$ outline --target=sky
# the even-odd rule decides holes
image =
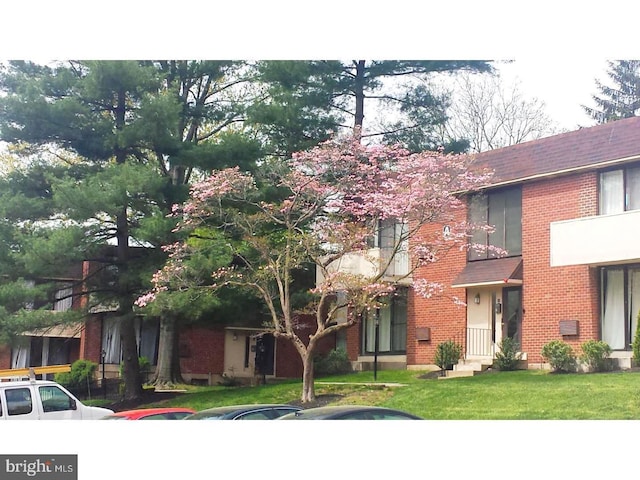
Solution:
[[[529,98],[537,98],[545,103],[545,110],[549,117],[558,124],[560,130],[572,131],[582,127],[592,126],[596,123],[584,111],[582,105],[593,107],[592,95],[599,95],[595,80],[597,79],[606,84],[609,78],[607,74],[608,66],[606,60],[601,58],[585,58],[578,62],[567,62],[563,59],[545,59],[525,57],[516,59],[510,64],[501,64],[499,69],[504,80],[509,81],[518,80],[524,94]]]
[[[609,27],[603,25],[603,10],[581,5],[579,12],[568,2],[542,0],[524,10],[514,9],[513,2],[495,1],[452,0],[438,5],[401,0],[375,8],[362,8],[362,3],[326,0],[309,12],[292,0],[227,2],[233,5],[213,5],[203,0],[191,0],[186,9],[158,8],[150,10],[144,2],[113,0],[104,4],[105,17],[97,16],[91,8],[80,8],[74,0],[62,0],[55,2],[42,2],[36,10],[30,5],[3,5],[3,17],[9,19],[0,31],[0,59],[24,59],[45,60],[70,58],[91,59],[153,58],[296,59],[345,59],[358,58],[381,59],[485,59],[514,61],[501,69],[507,78],[518,77],[525,94],[545,102],[548,114],[562,129],[571,130],[593,124],[580,107],[589,103],[596,92],[595,79],[606,80],[606,59],[640,58],[640,47],[633,29],[619,29],[613,21]],[[204,22],[198,23],[199,12],[210,12]],[[611,0],[607,2],[612,12],[619,0]]]

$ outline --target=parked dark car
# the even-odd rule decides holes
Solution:
[[[277,420],[422,420],[422,418],[412,414],[398,410],[382,407],[351,405],[339,405],[335,406],[330,406],[311,408],[291,413],[281,417]]]
[[[103,418],[106,420],[179,420],[196,412],[193,410],[188,408],[172,407],[166,408],[152,408],[138,409],[116,412]]]
[[[299,411],[300,407],[284,404],[255,404],[251,405],[236,405],[210,408],[185,417],[185,420],[273,420],[285,415]]]

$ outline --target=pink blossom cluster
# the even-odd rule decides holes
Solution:
[[[413,284],[413,288],[416,293],[424,298],[432,298],[433,296],[442,295],[444,290],[444,286],[440,283],[435,282],[431,282],[423,278],[420,278],[415,280]]]
[[[481,188],[489,182],[492,173],[476,167],[472,157],[431,152],[411,153],[399,146],[365,145],[356,137],[348,139],[333,140],[306,151],[295,153],[288,164],[289,169],[271,172],[274,184],[287,192],[283,201],[271,202],[257,199],[256,181],[252,176],[235,168],[216,171],[192,187],[189,201],[173,209],[172,216],[178,219],[176,231],[192,231],[205,224],[210,228],[222,229],[230,225],[243,232],[244,240],[260,253],[265,268],[246,269],[241,277],[239,271],[224,269],[212,273],[217,286],[230,281],[258,287],[261,292],[268,290],[259,282],[274,280],[294,264],[282,264],[286,261],[314,262],[324,270],[325,280],[313,292],[321,295],[341,288],[353,292],[359,290],[363,298],[380,297],[393,291],[393,285],[381,281],[380,277],[360,278],[340,272],[329,273],[323,262],[368,248],[368,241],[376,231],[377,221],[391,219],[408,226],[396,241],[397,251],[407,244],[414,268],[436,261],[441,250],[452,245],[468,245],[470,226],[455,220],[455,212],[463,206],[460,195]],[[164,247],[169,254],[169,262],[154,278],[154,292],[158,293],[172,285],[181,285],[180,263],[192,248],[185,242]],[[287,231],[280,246],[276,249],[261,237],[264,225],[277,226]],[[432,296],[442,292],[442,286],[417,278],[413,286],[422,296]],[[424,235],[422,226],[445,223],[450,227],[448,235]],[[139,304],[152,300],[151,293],[139,298]]]

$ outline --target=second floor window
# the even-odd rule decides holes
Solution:
[[[469,221],[476,225],[490,225],[494,231],[489,232],[482,230],[478,230],[473,234],[471,242],[483,246],[493,246],[507,251],[507,256],[522,255],[522,195],[520,186],[490,192],[471,197],[469,204]],[[479,260],[498,257],[491,250],[479,251],[471,249],[468,256],[469,260]]]
[[[385,265],[390,261],[389,265],[385,273],[391,276],[400,276],[407,275],[409,271],[408,240],[408,224],[392,219],[387,219],[376,222],[375,235],[370,238],[368,243],[369,247],[381,249],[381,260]],[[393,259],[390,258],[393,254]]]
[[[599,193],[599,213],[603,215],[619,213],[630,210],[635,210],[640,209],[640,166],[635,167],[605,171],[600,174]]]

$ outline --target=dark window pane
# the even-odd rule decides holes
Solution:
[[[397,352],[406,351],[406,338],[407,316],[407,303],[405,295],[399,295],[394,298],[392,320],[392,350]]]
[[[520,189],[509,190],[506,197],[505,212],[505,248],[509,256],[521,255],[522,251],[522,199]]]
[[[600,173],[600,185],[599,200],[600,214],[604,215],[618,213],[624,211],[624,181],[623,170],[614,170]]]
[[[628,169],[627,173],[626,184],[626,190],[627,210],[635,210],[640,209],[640,167]]]
[[[472,232],[471,243],[486,247],[493,246],[506,251],[508,256],[521,255],[522,251],[522,203],[521,188],[517,187],[472,197],[469,203],[469,221],[472,225],[488,225],[492,230],[489,234],[484,231],[475,230]],[[468,255],[469,261],[500,257],[492,251],[479,252],[471,249]]]
[[[489,194],[488,217],[488,224],[494,229],[489,235],[489,245],[504,249],[505,247],[505,222],[506,196],[505,192],[498,192]],[[489,257],[491,258],[497,256],[493,253],[489,252]]]
[[[476,195],[471,198],[469,205],[469,222],[472,226],[481,226],[487,224],[487,197],[484,195]],[[484,230],[478,230],[474,229],[471,238],[471,243],[473,244],[485,246],[487,245],[487,232]],[[468,256],[469,260],[475,260],[488,258],[487,257],[486,251],[478,251],[473,248],[469,250]]]

